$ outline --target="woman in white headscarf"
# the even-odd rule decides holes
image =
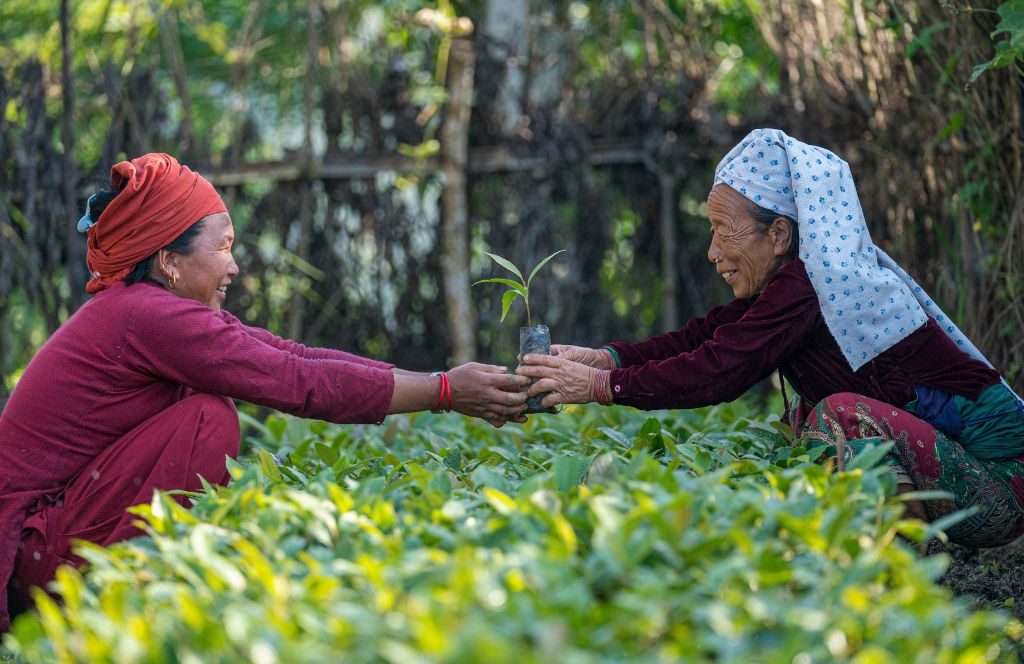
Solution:
[[[596,402],[649,409],[698,407],[733,400],[777,369],[798,393],[786,410],[795,431],[843,449],[845,460],[869,444],[894,442],[889,461],[900,491],[942,489],[954,498],[913,505],[915,515],[931,521],[963,508],[976,507],[971,515],[947,531],[952,541],[975,546],[998,546],[1024,533],[1024,403],[931,299],[892,259],[872,244],[848,164],[830,151],[802,143],[775,129],[754,130],[720,162],[707,204],[711,235],[708,258],[737,298],[676,330],[638,343],[612,342],[600,348],[552,346],[552,356],[527,355],[519,373],[539,379],[530,394],[549,393],[542,405]]]

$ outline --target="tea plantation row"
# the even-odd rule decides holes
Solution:
[[[823,452],[790,440],[782,426],[747,422],[749,404],[739,402],[711,409],[650,415],[624,409],[580,408],[499,430],[451,415],[390,418],[385,427],[343,427],[273,416],[264,423],[247,417],[250,449],[232,469],[232,485],[195,496],[191,511],[162,494],[140,510],[152,535],[106,549],[85,548],[89,571],[60,570],[56,584],[64,605],[41,596],[38,613],[20,617],[3,641],[8,650],[26,662],[516,662],[823,662],[827,661],[953,663],[1014,660],[1024,628],[1000,613],[973,611],[934,581],[948,562],[945,557],[920,558],[911,543],[927,536],[923,523],[903,520],[887,473],[870,467],[885,450],[857,459],[844,474],[810,461]]]

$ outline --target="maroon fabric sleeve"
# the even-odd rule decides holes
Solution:
[[[220,315],[228,322],[239,326],[255,338],[273,347],[307,359],[339,360],[376,368],[389,370],[395,368],[393,364],[367,358],[343,351],[329,348],[315,347],[309,347],[297,342],[279,337],[262,328],[246,325],[233,315],[226,311],[222,310]]]
[[[201,304],[167,293],[143,299],[131,314],[132,318],[126,327],[131,359],[136,369],[201,392],[224,395],[277,409],[298,416],[316,418],[338,423],[381,423],[386,416],[394,387],[394,378],[391,371],[337,359],[309,359],[258,340],[242,326],[229,321]]]
[[[735,399],[786,361],[800,346],[805,337],[814,329],[820,308],[813,289],[800,270],[782,269],[771,277],[763,292],[749,304],[749,308],[736,321],[723,320],[736,312],[736,301],[718,310],[712,336],[693,348],[666,359],[650,359],[642,364],[611,370],[612,395],[616,403],[647,409],[700,407]],[[669,340],[662,340],[645,352],[662,353],[672,348],[682,348],[709,326],[706,317],[688,337],[686,327]]]
[[[662,360],[695,350],[704,342],[712,338],[716,329],[721,325],[739,320],[750,307],[754,300],[747,299],[733,301],[726,305],[713,308],[704,316],[691,319],[682,329],[662,334],[634,344],[615,342],[604,344],[615,349],[622,368],[640,365],[652,360]]]

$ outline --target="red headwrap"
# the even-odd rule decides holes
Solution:
[[[161,153],[151,153],[130,161],[120,162],[111,168],[110,182],[115,191],[124,187],[102,212],[98,221],[88,231],[87,265],[93,277],[86,286],[87,293],[96,293],[116,281],[125,279],[137,264],[171,242],[195,222],[208,215],[228,211],[211,183],[169,155]]]

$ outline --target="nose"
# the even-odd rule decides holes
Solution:
[[[230,261],[228,267],[228,276],[234,277],[239,273],[239,269],[237,265],[232,256],[231,255]]]
[[[721,262],[723,258],[721,253],[716,246],[716,245],[713,239],[709,246],[707,254],[708,260],[714,264]]]

